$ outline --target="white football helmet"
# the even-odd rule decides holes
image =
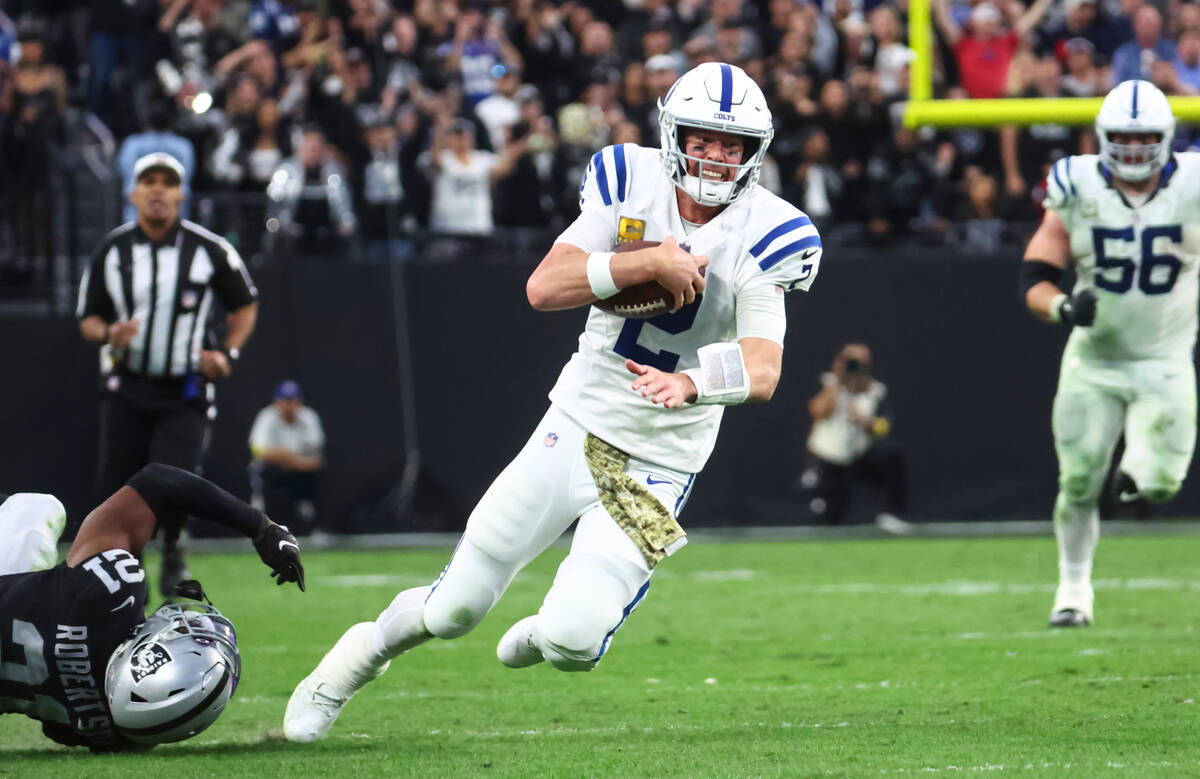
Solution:
[[[1129,181],[1142,181],[1161,170],[1169,161],[1176,122],[1166,96],[1152,83],[1141,80],[1129,80],[1118,84],[1105,97],[1095,123],[1102,161],[1117,178]],[[1114,143],[1109,136],[1115,133],[1152,133],[1160,135],[1158,142],[1138,145]]]
[[[179,741],[195,735],[213,723],[233,694],[239,681],[241,666],[234,626],[213,606],[196,602],[164,604],[117,648],[109,660],[105,677],[105,689],[113,721],[123,736],[140,743],[153,744]]]
[[[767,148],[773,136],[772,117],[761,89],[740,67],[724,63],[709,62],[698,65],[678,79],[658,105],[662,161],[667,177],[693,199],[703,205],[722,205],[731,203],[746,193],[757,183]],[[734,133],[745,137],[745,149],[741,164],[730,165],[688,156],[682,148],[682,135],[686,127]],[[705,173],[731,167],[735,169],[733,181],[706,178]],[[689,175],[688,163],[698,162],[697,175]]]

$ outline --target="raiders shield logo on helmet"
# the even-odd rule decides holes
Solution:
[[[161,667],[171,661],[171,657],[164,647],[156,643],[147,643],[136,649],[130,663],[130,669],[135,682],[139,682],[144,678],[154,673]]]

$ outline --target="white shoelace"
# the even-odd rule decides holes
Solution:
[[[323,688],[327,687],[332,689],[332,686],[326,682],[322,682],[315,687],[312,692],[312,704],[316,707],[320,709],[326,714],[336,715],[349,699],[349,697],[340,697],[323,692]]]

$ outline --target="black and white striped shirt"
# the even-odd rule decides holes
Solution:
[[[117,355],[121,371],[152,378],[179,377],[198,371],[205,325],[214,295],[227,311],[233,311],[255,301],[258,293],[237,251],[227,240],[190,221],[182,220],[160,242],[151,242],[135,222],[120,226],[103,240],[84,273],[79,294],[77,313],[79,319],[95,315],[110,323],[137,318],[141,325],[123,355]]]

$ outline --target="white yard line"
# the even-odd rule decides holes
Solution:
[[[968,596],[989,595],[1020,595],[1046,593],[1054,593],[1057,585],[1049,582],[1024,584],[994,581],[949,580],[940,582],[904,584],[884,584],[872,582],[860,582],[800,585],[780,589],[784,591],[819,595],[864,594],[930,595]],[[1092,580],[1095,590],[1120,590],[1135,591],[1158,590],[1177,590],[1200,591],[1200,580],[1131,578],[1125,579],[1108,578]]]
[[[1106,765],[1050,762],[1031,762],[1004,764],[948,765],[939,767],[927,766],[915,768],[881,769],[879,773],[883,775],[902,774],[939,774],[990,773],[1013,771],[1048,771],[1056,773],[1066,771],[1079,771],[1086,775],[1094,775],[1095,771],[1143,770],[1150,768],[1172,768],[1189,769],[1200,766],[1200,762],[1140,761],[1127,762],[1106,761]]]

